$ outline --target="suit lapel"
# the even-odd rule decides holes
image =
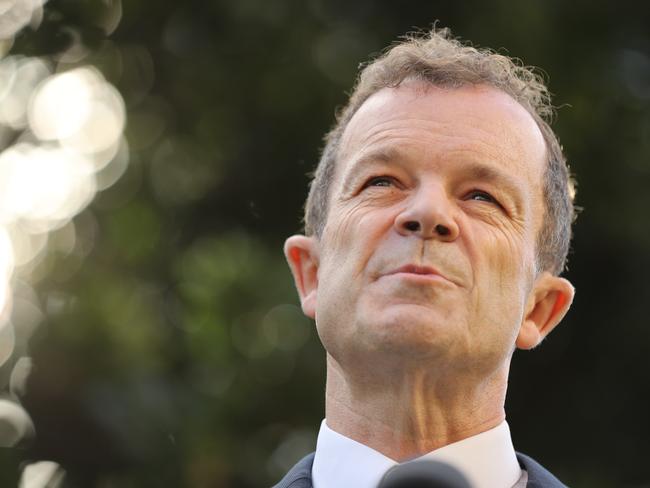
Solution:
[[[517,457],[521,467],[527,471],[528,479],[526,486],[526,488],[565,488],[567,487],[548,471],[531,458],[518,452]]]
[[[311,472],[315,453],[311,453],[299,461],[285,476],[280,482],[272,488],[312,488],[312,483]]]

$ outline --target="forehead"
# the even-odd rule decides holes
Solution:
[[[365,101],[349,122],[342,136],[336,179],[340,181],[353,160],[359,155],[379,147],[396,147],[411,151],[420,159],[432,161],[453,158],[471,158],[498,165],[503,170],[516,174],[525,179],[533,188],[540,185],[546,162],[546,146],[540,130],[531,115],[517,102],[504,92],[491,87],[480,85],[471,85],[453,89],[441,88],[422,82],[407,82],[396,88],[385,88],[375,93]]]

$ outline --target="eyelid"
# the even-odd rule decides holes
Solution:
[[[385,180],[391,183],[392,184],[397,184],[397,181],[395,177],[388,175],[377,175],[369,177],[365,180],[362,186],[362,190],[372,185],[372,183],[381,180]]]
[[[500,199],[495,196],[492,192],[488,191],[479,188],[475,188],[467,192],[467,196],[471,196],[478,193],[484,195],[489,198],[492,202],[485,202],[488,203],[492,203],[497,206],[502,210],[507,213],[509,213],[506,208],[501,202]]]
[[[475,188],[471,190],[466,194],[469,196],[476,194],[479,194],[487,197],[492,200],[497,201],[496,197],[495,197],[488,191],[477,188]]]

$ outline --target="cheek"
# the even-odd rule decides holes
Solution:
[[[475,278],[481,280],[489,279],[494,287],[505,290],[513,286],[519,286],[525,281],[525,277],[534,269],[534,248],[530,245],[532,238],[521,229],[517,230],[492,226],[477,226],[472,230],[471,237],[468,241],[468,251],[472,257],[472,261],[475,265],[475,272],[480,275]]]
[[[505,335],[510,339],[521,323],[526,292],[533,263],[532,254],[522,236],[503,233],[497,229],[479,229],[475,235],[475,239],[468,245],[474,272],[473,308],[477,316],[471,321],[478,327],[494,331],[496,340],[503,341]]]
[[[391,221],[384,215],[357,206],[333,213],[324,230],[321,242],[321,260],[318,275],[318,291],[316,324],[323,343],[330,352],[336,350],[336,346],[349,340],[348,336],[352,333],[351,326],[360,306],[361,294],[368,281],[367,271],[369,262],[390,225],[385,223]],[[341,321],[344,316],[351,320]]]
[[[349,207],[338,209],[331,216],[324,230],[322,240],[322,264],[337,270],[355,268],[355,275],[362,272],[381,238],[392,225],[391,215],[385,211],[380,211],[359,204]]]

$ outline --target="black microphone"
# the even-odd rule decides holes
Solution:
[[[457,469],[448,464],[442,462],[431,460],[418,460],[403,463],[395,466],[388,471],[379,483],[378,488],[471,488],[471,484],[463,474]]]

